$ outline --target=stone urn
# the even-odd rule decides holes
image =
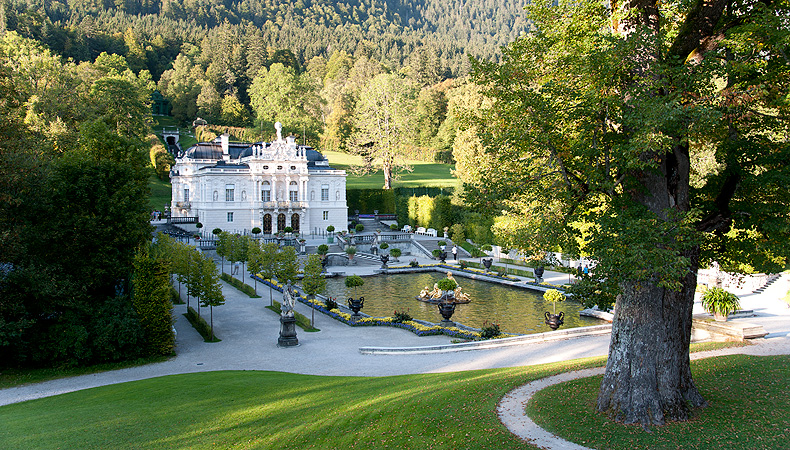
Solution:
[[[543,266],[539,266],[534,269],[534,271],[535,279],[537,283],[539,283],[543,282],[543,277],[545,270]]]
[[[452,327],[456,325],[450,319],[454,313],[456,306],[455,302],[441,302],[437,304],[439,312],[444,319],[439,323],[443,326],[448,327]]]
[[[564,312],[561,311],[559,314],[552,314],[546,311],[544,315],[545,317],[545,323],[553,330],[557,330],[564,322],[563,320],[564,316]]]
[[[490,271],[493,261],[493,259],[489,258],[485,258],[481,260],[486,270],[486,272]]]
[[[380,255],[381,264],[381,268],[384,269],[386,269],[390,257],[388,256],[390,255]]]
[[[348,307],[352,310],[353,314],[351,317],[356,318],[360,317],[359,311],[363,308],[364,304],[364,297],[359,297],[358,299],[350,298],[347,299]]]

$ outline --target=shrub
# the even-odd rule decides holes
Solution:
[[[335,227],[332,225],[330,225],[326,228],[327,232],[331,233],[335,231]]]
[[[363,224],[359,223],[357,225],[356,223],[355,230],[357,232],[362,232],[364,229],[365,228]]]
[[[565,300],[565,295],[556,289],[549,289],[543,293],[543,297],[545,301],[553,302],[552,303],[554,307],[554,311],[556,314],[556,302],[560,302]]]
[[[401,323],[405,322],[410,321],[413,319],[408,312],[408,308],[406,312],[402,311],[395,310],[392,322],[397,323]]]
[[[216,228],[212,230],[212,234],[217,235],[221,234],[222,232],[221,228]]]
[[[454,290],[457,286],[457,283],[452,279],[448,278],[444,278],[442,279],[441,279],[437,282],[438,288],[444,291],[450,291]]]
[[[392,231],[396,231],[400,229],[399,228],[397,224],[392,224],[391,223],[390,228]]]
[[[486,321],[483,325],[481,329],[480,334],[481,338],[486,339],[490,339],[498,336],[502,333],[498,324],[499,323],[490,323]]]
[[[334,309],[337,309],[338,305],[335,299],[331,297],[329,297],[324,301],[326,309],[330,311]]]
[[[203,224],[201,222],[197,222],[196,224],[196,228],[199,229],[203,228]]]
[[[255,227],[250,231],[255,235],[259,234],[263,231],[258,227]]]
[[[463,260],[461,260],[460,262],[459,260],[459,265],[462,269],[466,269],[468,266],[467,262]]]
[[[396,258],[400,257],[402,253],[401,249],[397,248],[394,248],[389,252],[392,257]]]
[[[235,288],[246,294],[251,298],[260,298],[260,296],[256,294],[254,288],[233,277],[228,274],[224,272],[220,274],[220,278],[224,281],[230,284]]]
[[[414,259],[410,261],[409,264],[412,267],[418,267],[419,265],[418,261],[415,259]]]
[[[317,247],[317,254],[324,256],[328,254],[328,252],[329,248],[327,244],[322,244]]]
[[[703,294],[701,300],[702,307],[711,314],[726,317],[731,313],[740,308],[739,300],[737,296],[719,287],[715,287],[706,290]]]
[[[436,258],[439,258],[441,256],[442,252],[440,249],[435,249],[432,251],[432,255]]]
[[[447,242],[443,240],[437,242],[437,245],[441,247],[442,246],[446,246],[447,244]]]
[[[286,226],[283,231],[286,233],[291,233],[293,232],[293,228],[289,226]]]
[[[190,306],[185,316],[195,329],[203,338],[205,342],[218,342],[221,340],[216,337],[216,333],[214,333],[213,340],[211,340],[212,333],[209,325],[203,317],[199,316],[194,309]]]
[[[450,235],[452,240],[457,243],[464,242],[465,240],[464,225],[459,223],[453,224],[450,228]]]
[[[379,245],[379,247],[380,249],[385,250],[388,248],[389,248],[389,244],[385,242],[384,242]]]
[[[349,256],[354,255],[356,254],[357,250],[355,246],[350,246],[346,248],[345,251]]]

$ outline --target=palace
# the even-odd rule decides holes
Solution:
[[[191,147],[177,157],[170,173],[172,188],[171,217],[196,217],[208,232],[216,228],[231,232],[247,233],[257,226],[266,234],[281,232],[290,226],[294,232],[319,234],[332,224],[339,231],[347,228],[346,171],[333,169],[323,155],[309,146],[298,145],[293,137],[282,138],[281,125],[277,122],[277,140],[270,143],[230,143],[227,133],[211,142],[204,142]]]

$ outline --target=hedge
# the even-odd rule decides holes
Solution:
[[[219,342],[222,340],[217,337],[216,333],[217,332],[213,333],[214,338],[215,339],[211,340],[212,333],[209,325],[202,316],[198,316],[197,312],[190,306],[187,311],[184,315],[192,325],[195,329],[203,338],[205,342]]]
[[[251,298],[260,298],[260,296],[256,294],[254,288],[233,277],[228,274],[223,272],[220,276],[221,279],[231,285],[235,288],[246,294]]]

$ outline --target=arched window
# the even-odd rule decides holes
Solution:
[[[289,185],[289,201],[294,202],[298,201],[298,186],[297,182],[293,181],[291,181]]]
[[[263,233],[267,234],[271,234],[272,232],[272,218],[271,214],[265,214],[263,218]]]
[[[283,232],[286,226],[286,218],[285,214],[279,213],[277,219],[277,231],[279,232]]]
[[[271,185],[268,181],[264,181],[262,185],[261,197],[261,201],[266,202],[270,202],[271,200]]]
[[[299,214],[293,214],[291,217],[291,226],[293,230],[293,232],[298,233],[300,228],[300,219]]]

